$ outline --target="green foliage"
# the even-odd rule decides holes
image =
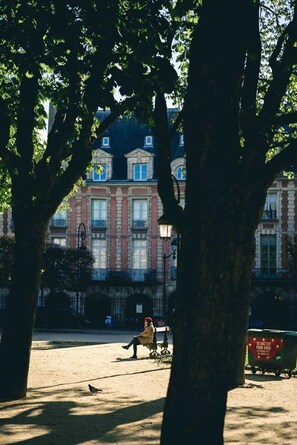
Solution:
[[[0,5],[0,23],[1,27],[0,44],[0,118],[4,124],[0,144],[0,155],[4,163],[0,167],[0,179],[7,189],[0,199],[7,204],[11,202],[9,173],[11,180],[17,180],[21,173],[32,184],[31,193],[52,203],[54,208],[70,192],[72,187],[82,176],[91,158],[90,145],[87,141],[95,132],[99,135],[106,127],[93,119],[98,107],[110,109],[114,117],[127,111],[135,110],[137,116],[146,121],[150,121],[154,94],[158,90],[170,95],[177,87],[177,75],[172,63],[172,44],[178,19],[172,2],[168,0],[146,2],[123,0],[79,0],[62,2],[58,0],[33,0],[26,2],[14,0]],[[50,124],[51,134],[46,142],[47,116],[45,104],[50,102],[56,111],[54,122]],[[187,2],[177,2],[176,9],[185,12]],[[57,197],[51,196],[54,189]]]
[[[43,266],[41,278],[41,287],[45,287],[55,291],[61,291],[66,290],[70,291],[85,290],[91,280],[94,260],[90,251],[86,249],[67,248],[54,244],[48,244],[43,255]],[[15,238],[4,235],[0,237],[0,287],[8,287],[11,279],[12,270],[14,259],[14,254]]]
[[[85,290],[86,286],[90,283],[92,271],[93,258],[90,252],[85,249],[64,248],[54,244],[49,244],[46,248],[43,259],[43,264],[42,283],[43,287],[47,287],[53,291],[60,291],[64,290],[77,291]]]

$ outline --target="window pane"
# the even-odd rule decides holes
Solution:
[[[181,180],[185,180],[186,179],[185,168],[182,166],[178,166],[180,167],[177,167],[176,171],[176,175],[177,179]]]
[[[108,137],[103,137],[102,140],[102,146],[103,146],[105,147],[110,145],[110,138]]]
[[[146,136],[145,139],[145,145],[150,146],[153,144],[153,137],[151,136]]]
[[[94,269],[98,270],[99,269],[106,269],[107,263],[107,243],[105,239],[93,239],[92,242],[92,253],[95,261],[94,261],[93,265]]]
[[[95,227],[106,227],[107,217],[107,201],[105,200],[92,200],[91,210],[92,212],[92,226]]]
[[[261,267],[263,272],[266,273],[274,273],[276,269],[276,235],[261,235],[260,242]]]
[[[146,180],[147,178],[147,164],[134,164],[133,167],[133,179],[136,180]]]
[[[269,193],[267,195],[264,207],[262,219],[276,219],[277,215],[277,194],[275,193]]]
[[[133,226],[145,227],[147,224],[148,204],[147,200],[133,200],[132,204],[133,206]]]
[[[102,164],[101,166],[100,164],[100,171],[99,169],[95,167],[93,170],[93,181],[106,181],[106,164]]]
[[[147,267],[147,241],[145,240],[134,240],[132,246],[132,268],[135,269],[146,269]]]

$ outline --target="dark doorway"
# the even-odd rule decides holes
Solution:
[[[88,296],[85,301],[85,318],[93,324],[97,326],[104,327],[105,323],[106,316],[111,316],[111,302],[109,297],[103,294],[94,293]]]
[[[127,327],[133,329],[142,330],[144,323],[144,316],[148,316],[152,317],[153,309],[153,303],[151,298],[145,295],[141,294],[135,294],[130,297],[127,301],[126,310],[126,321]]]

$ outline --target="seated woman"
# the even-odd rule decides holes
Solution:
[[[134,353],[132,357],[130,358],[137,359],[137,346],[141,344],[143,345],[147,345],[153,342],[153,337],[154,333],[153,326],[153,321],[151,317],[145,317],[144,320],[144,330],[137,336],[133,337],[129,344],[124,346],[122,346],[122,348],[128,350],[133,344],[133,349]]]

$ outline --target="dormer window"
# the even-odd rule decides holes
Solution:
[[[145,146],[153,146],[153,136],[149,135],[147,136],[145,136]]]
[[[186,178],[186,171],[184,166],[180,166],[176,168],[176,178],[179,180],[185,180]]]
[[[182,134],[180,134],[179,141],[179,145],[182,146],[184,145],[184,135]]]
[[[97,167],[94,168],[92,173],[92,177],[93,181],[106,181],[106,164],[101,164],[99,168]]]
[[[104,136],[106,137],[102,137],[102,142],[101,144],[102,148],[106,148],[110,147],[110,137]]]
[[[147,164],[134,164],[133,167],[133,180],[138,181],[148,180],[147,179]]]

